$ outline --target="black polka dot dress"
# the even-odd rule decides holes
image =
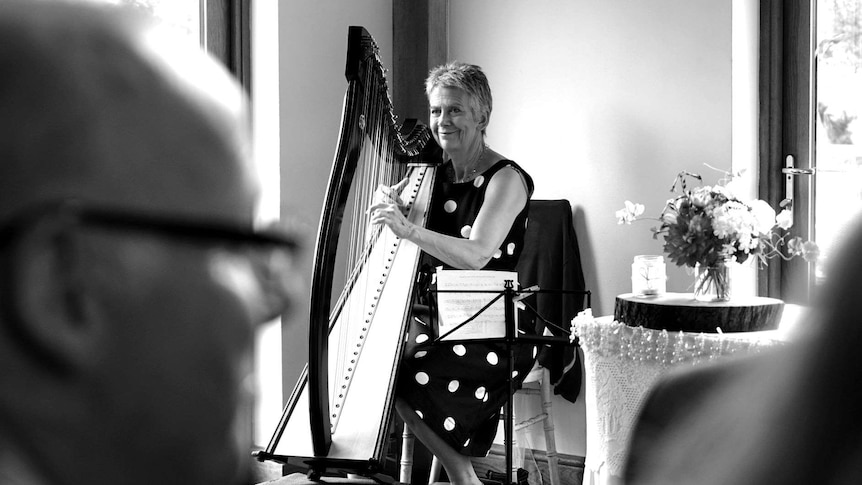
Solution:
[[[491,344],[483,342],[430,344],[437,335],[436,322],[428,310],[426,295],[414,307],[399,373],[397,395],[408,403],[425,423],[456,450],[467,456],[485,456],[492,445],[497,429],[501,407],[505,405],[509,393],[507,351],[504,344]],[[447,235],[468,238],[474,221],[483,203],[488,182],[502,168],[511,166],[522,174],[531,196],[533,188],[532,178],[514,162],[503,159],[469,182],[453,183],[453,171],[450,161],[441,166],[435,182],[427,228]],[[516,219],[504,242],[484,269],[513,270],[521,253],[527,220],[529,201]],[[535,359],[536,349],[531,345],[515,346],[515,380],[518,386],[531,368]],[[446,265],[427,254],[423,254],[422,268],[433,268]],[[532,328],[519,331],[533,333]]]

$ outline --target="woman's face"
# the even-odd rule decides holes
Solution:
[[[481,132],[487,122],[482,115],[474,116],[470,95],[459,88],[439,87],[433,89],[429,96],[430,118],[430,126],[434,137],[443,150],[450,155],[457,154],[466,154],[468,149],[481,143],[482,136]]]

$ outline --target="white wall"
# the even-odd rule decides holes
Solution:
[[[711,184],[719,177],[703,164],[730,171],[732,154],[743,153],[752,158],[751,144],[741,152],[733,150],[734,136],[732,114],[752,109],[750,103],[742,105],[732,103],[734,51],[732,35],[732,4],[757,13],[756,0],[450,0],[450,58],[481,65],[487,71],[495,99],[488,140],[495,149],[524,165],[536,181],[535,199],[567,198],[575,208],[575,221],[588,286],[593,292],[593,308],[598,315],[612,313],[615,295],[630,291],[630,265],[634,254],[661,254],[661,242],[651,239],[651,220],[619,227],[613,215],[626,199],[646,204],[648,216],[658,216],[679,170],[702,173]],[[319,1],[311,2],[282,2],[279,9],[281,66],[282,213],[294,215],[310,237],[314,236],[334,147],[345,84],[342,76],[347,25],[365,25],[381,45],[383,61],[391,59],[391,1]],[[297,319],[284,329],[284,383],[289,390],[305,361],[306,294],[297,299]],[[562,453],[585,456],[583,401],[573,404],[556,400],[558,448]],[[669,267],[668,291],[688,291],[691,278],[681,270]],[[544,447],[540,431],[530,436],[535,448]],[[312,239],[302,270],[310,274]]]
[[[628,199],[646,204],[648,217],[658,217],[677,173],[683,169],[705,175],[709,184],[719,178],[704,163],[726,170],[731,168],[732,129],[731,0],[574,0],[473,0],[450,3],[450,58],[482,65],[491,83],[495,103],[487,138],[491,146],[518,162],[534,176],[537,199],[569,199],[575,210],[575,223],[588,287],[593,293],[593,310],[599,315],[612,313],[615,295],[630,291],[631,259],[638,254],[662,254],[660,241],[651,239],[652,220],[619,227],[613,214]],[[555,397],[558,451],[579,456],[586,455],[583,400],[573,404]],[[687,291],[691,278],[681,270],[669,267],[668,291]],[[545,447],[540,425],[528,438],[539,449]]]
[[[630,265],[635,254],[661,254],[660,242],[651,240],[650,222],[618,227],[613,213],[628,199],[647,204],[647,216],[658,216],[676,174],[683,169],[710,175],[703,162],[729,170],[731,157],[731,0],[604,0],[544,0],[525,2],[514,0],[472,0],[468,2],[451,2],[450,58],[480,64],[488,73],[496,103],[489,129],[489,144],[520,163],[534,176],[537,198],[566,198],[576,207],[576,223],[589,288],[593,291],[593,307],[599,315],[613,312],[614,296],[630,290]],[[669,291],[685,291],[691,278],[670,274]]]

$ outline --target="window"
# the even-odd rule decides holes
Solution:
[[[760,195],[774,205],[789,204],[794,210],[794,235],[816,240],[821,249],[820,262],[810,265],[800,259],[772,264],[761,273],[759,293],[779,297],[791,303],[807,304],[818,286],[828,277],[825,270],[837,245],[862,205],[862,107],[862,8],[857,0],[761,0],[760,129]]]
[[[118,4],[126,4],[142,10],[153,16],[167,26],[175,30],[184,37],[188,38],[190,42],[200,42],[201,23],[200,18],[200,0],[87,0],[95,3]]]
[[[817,0],[816,5],[814,39],[814,137],[813,164],[815,168],[813,204],[814,235],[820,243],[821,257],[815,268],[815,281],[819,283],[827,277],[825,269],[836,249],[835,245],[842,240],[853,219],[852,215],[859,214],[862,207],[862,4],[857,0]]]

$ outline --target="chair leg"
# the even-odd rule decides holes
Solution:
[[[524,457],[519,443],[518,436],[519,432],[529,427],[540,419],[540,417],[531,418],[523,422],[519,422],[519,417],[516,410],[517,406],[513,404],[511,417],[507,417],[505,411],[505,406],[502,411],[502,415],[504,419],[511,419],[512,425],[511,447],[512,453],[512,464],[508,474],[510,483],[518,483],[518,471],[524,464]],[[515,395],[529,395],[531,390],[525,389],[521,389],[516,391]]]
[[[546,443],[546,454],[551,485],[560,485],[559,464],[555,439],[554,428],[554,419],[552,411],[552,394],[550,374],[549,369],[543,369],[543,373],[541,383],[542,405],[543,411],[546,415],[544,422],[544,431]]]
[[[509,477],[510,483],[518,483],[518,470],[521,464],[517,458],[520,458],[519,445],[517,438],[517,433],[515,430],[515,423],[517,423],[517,416],[514,410],[514,405],[513,408],[513,412],[511,417],[512,421],[512,434],[511,438],[512,444],[511,448],[513,453],[511,468],[509,471]]]
[[[439,481],[440,473],[442,466],[437,456],[436,455],[432,457],[432,460],[428,483],[432,484]]]
[[[403,430],[402,437],[401,455],[399,463],[400,467],[399,472],[399,483],[408,485],[411,484],[413,467],[413,460],[414,442],[415,438],[413,433],[405,422]]]

